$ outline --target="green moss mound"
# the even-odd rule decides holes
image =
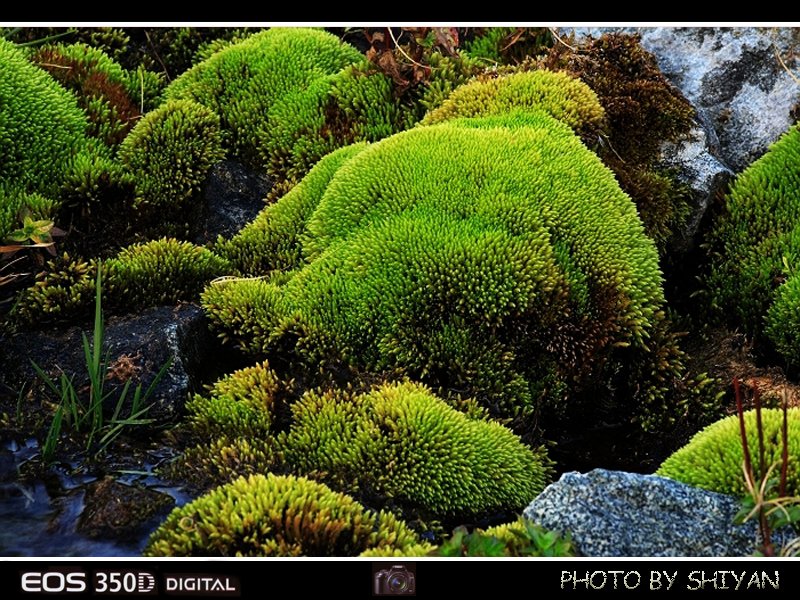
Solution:
[[[494,422],[471,419],[449,406],[423,386],[409,383],[383,386],[369,393],[350,398],[334,393],[310,393],[292,406],[293,423],[287,434],[280,436],[279,444],[287,464],[297,472],[305,474],[319,473],[347,489],[364,490],[380,498],[387,497],[408,508],[421,509],[436,515],[479,514],[524,508],[549,482],[551,469],[543,450],[531,451],[508,429]]]
[[[631,387],[617,397],[630,399],[635,415],[652,411],[665,398],[670,374],[681,367],[669,357],[663,360],[656,333],[663,320],[663,295],[656,248],[644,233],[634,205],[618,187],[613,176],[566,125],[539,111],[474,119],[462,119],[400,133],[347,155],[340,154],[311,173],[295,192],[267,208],[253,228],[232,241],[239,263],[256,276],[275,268],[287,271],[279,280],[236,281],[212,285],[202,294],[205,308],[221,335],[256,355],[289,343],[310,365],[342,362],[375,372],[397,369],[434,387],[474,396],[497,415],[514,416],[591,388],[594,400],[606,377],[621,381],[620,373],[640,368]],[[660,406],[662,416],[676,407]]]
[[[744,495],[745,491],[742,467],[744,459],[738,416],[733,415],[716,422],[696,434],[688,444],[671,455],[657,470],[656,474],[712,491],[739,496]],[[800,453],[800,409],[792,408],[787,411],[788,417],[788,462],[787,495],[794,496],[800,495],[800,470],[796,460]],[[781,409],[762,409],[762,417],[765,452],[764,462],[767,467],[781,462],[782,451],[781,434],[783,414]],[[758,470],[758,438],[755,410],[745,412],[745,423],[752,464]],[[781,472],[778,465],[776,473]]]
[[[146,212],[157,213],[161,220],[185,208],[198,192],[211,166],[224,156],[218,116],[198,103],[188,100],[173,100],[150,112],[137,124],[121,145],[119,154],[120,160],[132,173],[136,182],[136,194],[135,207]]]
[[[144,96],[151,97],[158,90],[144,89],[144,84],[153,85],[153,78],[142,79],[134,96],[131,75],[103,51],[83,43],[46,45],[38,48],[31,54],[31,60],[45,70],[57,81],[76,95],[79,105],[87,114],[90,125],[89,133],[111,146],[117,146],[127,134],[141,115],[141,100]]]
[[[150,556],[353,556],[369,548],[404,548],[420,543],[414,533],[403,523],[388,513],[369,511],[348,496],[331,491],[327,486],[302,478],[270,475],[242,478],[218,488],[183,507],[173,511],[151,537],[143,554]]]
[[[297,102],[297,111],[307,109],[306,94],[315,95],[314,87],[317,81],[363,59],[356,49],[340,41],[334,36],[323,31],[304,28],[273,28],[248,37],[241,41],[224,47],[177,78],[166,90],[167,98],[188,98],[201,103],[219,116],[226,136],[226,145],[236,155],[255,164],[259,161],[263,130],[269,127],[272,109],[285,99],[284,107],[287,111],[293,102]]]
[[[544,111],[578,131],[595,132],[600,128],[604,118],[604,112],[594,92],[582,82],[565,73],[541,70],[505,75],[494,79],[473,81],[458,88],[437,108],[426,115],[420,124],[427,125],[458,118],[483,117],[519,111]]]
[[[28,326],[34,326],[83,317],[89,315],[95,296],[95,283],[97,268],[94,262],[71,257],[66,252],[46,263],[45,269],[37,273],[35,283],[20,294],[12,310],[12,316],[19,323]]]
[[[275,398],[280,388],[278,377],[266,361],[237,371],[225,377],[213,385],[208,396],[197,395],[186,406],[189,417],[189,424],[194,434],[200,438],[207,439],[219,436],[265,438],[269,436],[274,410]]]
[[[268,118],[260,129],[260,157],[270,174],[293,181],[299,179],[322,157],[336,149],[360,141],[376,141],[400,130],[402,121],[400,108],[393,95],[392,82],[386,75],[373,69],[365,60],[346,67],[337,73],[317,79],[307,87],[285,95],[275,102],[268,113]]]
[[[800,257],[800,128],[794,127],[772,145],[767,153],[738,175],[725,200],[724,212],[719,216],[711,233],[712,255],[711,271],[707,281],[714,305],[752,334],[766,336],[791,366],[800,365],[800,346],[797,333],[800,329],[796,272]]]
[[[69,169],[72,158],[86,143],[87,120],[72,94],[63,88],[45,72],[30,62],[19,48],[0,38],[0,185],[13,187],[23,192],[40,194],[56,199],[60,184]]]
[[[197,297],[205,285],[211,280],[226,273],[228,269],[227,261],[205,248],[171,238],[166,238],[127,247],[105,264],[107,270],[108,292],[113,304],[117,306],[142,308],[164,304],[173,304],[181,300],[190,300]]]

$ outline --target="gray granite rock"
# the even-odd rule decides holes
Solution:
[[[779,28],[736,27],[732,28],[651,27],[646,28],[564,28],[564,33],[575,32],[578,39],[588,34],[597,37],[608,31],[621,31],[640,34],[642,46],[654,55],[662,71],[696,108],[704,125],[711,127],[719,140],[722,160],[737,173],[757,158],[795,122],[794,113],[800,102],[799,66],[794,56],[800,45],[800,29],[787,27]]]
[[[571,533],[578,552],[584,556],[744,556],[753,554],[757,537],[755,524],[735,525],[733,521],[739,507],[737,500],[731,497],[699,489],[662,477],[596,469],[586,474],[571,472],[563,474],[560,480],[547,487],[524,511],[524,516],[550,529]]]
[[[675,143],[667,142],[661,148],[661,164],[675,172],[677,179],[689,188],[689,213],[685,221],[674,232],[668,244],[672,255],[683,254],[692,249],[696,242],[696,237],[702,218],[711,202],[725,187],[734,173],[720,161],[713,149],[713,143],[709,141],[709,134],[712,138],[714,133],[697,124],[687,139]]]

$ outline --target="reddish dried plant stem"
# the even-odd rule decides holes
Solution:
[[[785,389],[783,393],[782,412],[782,429],[781,433],[782,449],[780,484],[779,491],[780,497],[786,497],[786,490],[788,474],[788,464],[789,460],[788,449],[788,398]]]
[[[740,386],[738,378],[734,378],[733,381],[737,410],[740,428],[740,434],[742,442],[744,464],[747,475],[755,486],[754,474],[752,468],[744,418],[744,411]]]
[[[754,396],[753,397],[755,407],[759,455],[759,480],[763,479],[766,473],[765,466],[765,455],[762,413],[762,408],[759,388],[754,384],[753,392]]]

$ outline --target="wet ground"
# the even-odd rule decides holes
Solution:
[[[164,518],[163,513],[137,524],[132,533],[128,531],[121,539],[81,533],[79,524],[86,505],[87,492],[96,487],[97,477],[70,473],[68,464],[50,470],[47,479],[17,478],[13,476],[40,452],[35,440],[31,439],[22,444],[8,442],[3,445],[1,459],[4,477],[0,489],[0,556],[47,557],[91,556],[95,557],[140,556],[150,534]],[[111,474],[115,481],[138,491],[143,489],[168,494],[179,505],[191,499],[178,488],[171,487],[154,475],[153,468],[164,458],[154,457],[154,462],[145,462],[140,471],[124,470]],[[92,530],[84,522],[83,530]]]

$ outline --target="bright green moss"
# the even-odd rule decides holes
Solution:
[[[264,361],[251,367],[239,370],[215,383],[207,398],[198,394],[186,405],[190,427],[197,437],[207,439],[224,435],[233,438],[240,436],[252,438],[266,438],[269,434],[274,411],[275,397],[279,389],[279,379]]]
[[[594,92],[582,82],[564,73],[544,70],[514,73],[489,80],[477,80],[457,88],[440,107],[428,113],[420,124],[424,125],[433,124],[458,118],[491,116],[516,111],[544,111],[578,131],[591,131],[599,129],[604,117],[604,112]]]
[[[418,546],[419,541],[407,526],[390,514],[367,510],[349,496],[331,491],[327,486],[303,478],[270,475],[239,478],[231,483],[220,487],[181,508],[175,509],[151,537],[143,554],[150,556],[353,556],[371,548],[402,548]]]
[[[278,439],[286,463],[297,472],[307,474],[320,473],[337,484],[393,499],[402,505],[441,515],[490,513],[494,511],[518,509],[528,504],[549,482],[551,471],[543,450],[532,452],[508,429],[494,422],[472,419],[450,407],[423,386],[408,383],[383,386],[368,393],[350,398],[336,393],[309,393],[292,406],[293,424],[287,433]]]
[[[317,96],[316,82],[364,59],[356,49],[340,41],[334,36],[323,31],[305,28],[272,28],[221,49],[177,78],[166,90],[167,98],[187,98],[195,100],[219,115],[226,137],[226,146],[236,155],[248,161],[258,163],[263,132],[269,130],[272,109],[283,100],[284,113],[290,109],[293,101],[298,103],[297,110],[310,110],[303,95]],[[300,114],[292,118],[303,118]]]
[[[716,422],[696,434],[688,444],[671,455],[657,470],[656,474],[709,490],[734,495],[744,495],[743,452],[738,416],[733,415]],[[791,496],[800,495],[800,471],[796,460],[800,453],[800,409],[792,408],[788,410],[788,476],[786,493]],[[765,448],[765,463],[767,467],[781,462],[782,451],[781,434],[783,414],[781,409],[762,409],[763,436]],[[752,464],[758,469],[758,437],[755,410],[745,412],[745,423]]]
[[[22,292],[12,310],[12,314],[21,324],[37,326],[46,323],[74,319],[89,314],[95,293],[96,266],[94,262],[70,258],[69,254],[64,254],[48,262],[44,270],[37,273],[35,284]]]
[[[766,317],[765,333],[773,343],[779,353],[790,360],[792,364],[800,364],[800,277],[790,276],[784,285],[780,286],[775,294],[775,300],[769,308]]]
[[[228,269],[227,261],[204,248],[170,238],[166,238],[145,243],[135,244],[124,249],[113,259],[106,262],[108,291],[113,303],[118,306],[142,308],[149,306],[175,303],[181,300],[195,299],[207,282],[225,273]]]
[[[175,100],[168,102],[145,116],[124,140],[119,151],[120,160],[132,173],[136,181],[136,196],[135,205],[138,209],[155,214],[161,219],[189,206],[190,202],[199,191],[200,187],[212,165],[224,156],[218,116],[203,106],[190,100]]]
[[[363,62],[345,67],[338,73],[317,79],[306,88],[287,93],[275,102],[269,112],[269,118],[261,128],[261,158],[271,174],[292,180],[299,179],[322,157],[336,149],[358,141],[377,141],[399,130],[401,117],[389,77],[373,69],[370,64]]]
[[[245,351],[256,355],[265,353],[269,348],[274,337],[273,332],[282,330],[280,320],[284,312],[280,309],[282,297],[281,291],[277,286],[262,279],[251,279],[216,282],[205,289],[202,294],[203,307],[212,322],[216,323],[219,337],[226,343],[233,343]]]
[[[725,201],[725,211],[717,220],[711,235],[713,258],[708,284],[714,304],[752,334],[766,334],[789,363],[795,365],[800,364],[800,353],[795,332],[799,329],[795,272],[800,256],[800,129],[793,127],[760,158],[737,177]]]
[[[73,96],[46,73],[32,64],[14,44],[0,38],[0,185],[11,186],[21,191],[32,192],[55,198],[64,175],[68,171],[73,155],[86,144],[87,120]]]
[[[337,150],[321,159],[303,180],[277,202],[263,209],[253,222],[247,225],[229,241],[220,241],[216,250],[228,258],[235,267],[245,274],[256,275],[275,270],[291,269],[300,263],[302,258],[301,236],[305,230],[307,222],[331,179],[342,165],[365,148],[366,143],[357,143]]]
[[[295,268],[282,282],[232,281],[210,286],[202,296],[208,315],[223,336],[256,353],[290,343],[311,364],[344,361],[356,367],[378,372],[396,369],[439,388],[475,396],[496,414],[513,416],[591,385],[595,400],[604,377],[614,378],[621,398],[645,412],[660,404],[669,386],[651,379],[631,381],[629,390],[620,391],[621,372],[639,369],[667,380],[680,365],[660,359],[660,338],[650,339],[663,319],[661,279],[655,245],[645,236],[634,205],[618,187],[612,175],[566,125],[541,112],[517,112],[509,116],[457,120],[400,133],[365,148],[343,163],[324,187],[327,171],[315,174],[314,184],[286,198],[289,212],[307,222],[301,235],[302,224],[278,229],[290,232],[292,252],[239,239],[238,256],[264,256],[243,266],[247,269]],[[281,200],[264,214],[281,214]],[[303,257],[295,265],[285,264],[299,255]]]

